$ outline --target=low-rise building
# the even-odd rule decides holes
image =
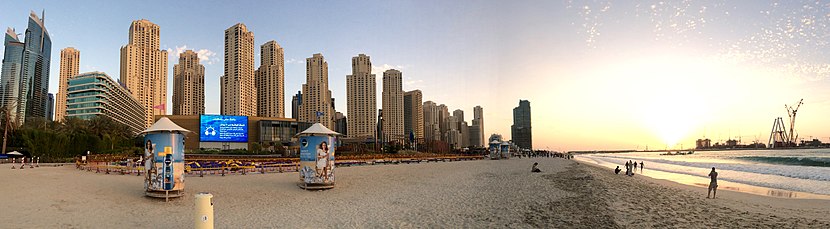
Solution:
[[[73,78],[68,80],[66,108],[66,117],[76,117],[81,119],[88,120],[100,115],[107,117],[116,122],[129,126],[131,131],[136,134],[145,129],[145,111],[143,107],[137,100],[132,97],[130,92],[122,85],[118,83],[105,73],[101,72],[88,72],[77,75]]]

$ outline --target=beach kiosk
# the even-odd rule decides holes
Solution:
[[[144,180],[145,194],[151,197],[168,199],[172,197],[178,197],[183,196],[184,180],[184,142],[185,134],[191,132],[177,125],[164,116],[148,129],[140,133],[144,138],[144,166],[146,171]]]
[[[500,145],[500,146],[501,157],[504,159],[509,159],[510,157],[510,144],[507,142],[502,142]]]
[[[300,162],[298,170],[300,175],[300,182],[297,184],[302,188],[307,190],[328,189],[333,188],[335,183],[335,149],[334,145],[335,137],[340,134],[329,129],[319,123],[312,124],[312,126],[298,134],[299,138],[300,154]]]
[[[500,146],[501,142],[497,140],[493,140],[493,141],[489,143],[489,147],[488,147],[490,159],[495,160],[501,159],[499,158],[501,157],[500,150]]]

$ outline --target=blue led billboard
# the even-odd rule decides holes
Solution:
[[[214,115],[200,115],[200,141],[205,142],[248,142],[248,116],[236,116]]]

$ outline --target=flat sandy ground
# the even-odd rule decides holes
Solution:
[[[216,228],[281,228],[382,227],[474,228],[489,227],[532,228],[621,228],[650,227],[707,228],[715,227],[738,228],[770,228],[775,227],[830,228],[830,201],[784,199],[725,191],[721,192],[718,199],[705,199],[705,189],[637,176],[627,177],[596,167],[557,158],[513,159],[507,160],[427,163],[337,168],[337,188],[324,191],[306,191],[297,187],[298,173],[187,177],[185,197],[168,202],[143,196],[142,178],[134,175],[109,175],[77,170],[72,166],[11,170],[9,164],[0,164],[0,228],[192,228],[194,217],[194,193],[209,192],[214,195]],[[539,162],[542,173],[529,173],[532,162]]]

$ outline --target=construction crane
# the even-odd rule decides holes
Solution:
[[[790,142],[791,146],[794,146],[794,142],[797,137],[798,136],[794,135],[795,131],[795,125],[794,127],[797,112],[800,107],[803,103],[803,99],[802,99],[795,105],[794,109],[793,106],[789,106],[785,104],[785,109],[787,109],[790,123],[789,127],[789,134],[788,138]]]

